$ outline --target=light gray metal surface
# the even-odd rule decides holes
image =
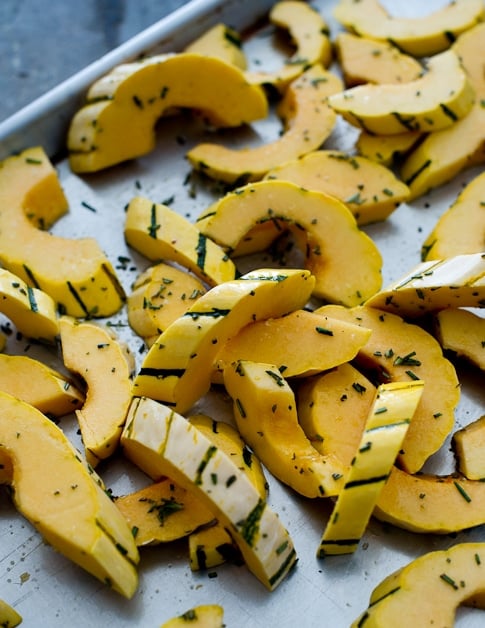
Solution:
[[[372,520],[356,554],[318,560],[314,554],[332,507],[329,501],[309,501],[288,490],[266,473],[270,484],[270,503],[289,530],[300,558],[296,571],[271,594],[244,568],[226,565],[210,571],[218,576],[190,572],[186,540],[165,546],[141,549],[140,587],[132,600],[126,601],[44,544],[35,530],[16,513],[5,494],[0,501],[0,597],[13,604],[23,616],[25,627],[95,626],[124,628],[129,626],[154,627],[196,605],[215,602],[225,607],[225,625],[283,628],[325,626],[336,628],[346,627],[366,608],[371,591],[385,576],[424,552],[448,547],[460,541],[485,540],[484,526],[452,537],[408,533]],[[186,149],[201,139],[200,127],[187,116],[161,121],[156,151],[147,156],[99,174],[74,176],[65,160],[55,161],[70,205],[70,213],[56,224],[52,232],[69,237],[95,235],[116,268],[127,291],[147,261],[126,247],[123,236],[124,207],[134,195],[143,195],[157,202],[173,197],[172,208],[194,219],[220,191],[221,187],[190,176],[190,166],[184,158]],[[241,27],[252,22],[273,3],[267,1],[231,0],[224,2],[193,0],[188,6],[98,62],[0,127],[0,135],[5,152],[40,142],[54,155],[63,147],[65,129],[73,109],[81,102],[87,86],[113,64],[153,48],[178,49],[213,22],[227,20]],[[385,222],[364,229],[374,238],[384,256],[384,283],[392,281],[418,263],[421,243],[459,191],[479,170],[474,168],[458,176],[454,182],[411,204],[404,204]],[[148,481],[122,458],[100,467],[99,472],[115,495],[126,493]],[[470,422],[483,414],[483,380],[479,375],[467,377],[457,415],[457,427]],[[239,141],[264,142],[279,135],[278,123],[261,123],[238,135]],[[55,353],[33,345],[28,348],[13,336],[8,339],[7,352],[41,356],[54,366],[60,364]],[[124,310],[113,318],[121,337],[129,343],[140,364],[144,343],[130,332]],[[231,418],[227,400],[214,393],[196,405],[195,411],[211,411],[215,417]],[[341,122],[326,145],[351,149],[355,133],[347,125]],[[246,44],[250,61],[269,53],[270,38],[267,31]],[[481,612],[462,610],[457,626],[483,626]],[[321,0],[314,3],[329,20],[333,33],[337,27],[331,16],[332,1]],[[453,462],[448,453],[432,462],[440,472],[451,470]],[[78,445],[75,419],[68,416],[61,425]],[[405,9],[423,10],[418,1],[409,1]],[[118,257],[129,257],[130,264],[118,264]],[[88,211],[83,202],[97,211]]]

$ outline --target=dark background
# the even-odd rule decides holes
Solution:
[[[185,0],[0,0],[0,122],[47,91],[101,56],[189,1]]]

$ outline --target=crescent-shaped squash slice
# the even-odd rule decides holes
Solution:
[[[210,507],[228,531],[240,550],[249,569],[270,590],[275,589],[290,572],[296,561],[296,553],[291,539],[278,516],[268,505],[248,478],[228,456],[218,448],[199,430],[182,416],[169,408],[147,398],[135,398],[132,403],[127,422],[122,437],[122,443],[125,454],[146,473],[152,477],[165,475],[172,478],[182,487],[192,491]]]
[[[422,316],[426,313],[454,307],[485,307],[485,253],[473,253],[466,255],[458,255],[440,260],[434,260],[420,263],[404,276],[374,295],[366,302],[366,306],[395,313],[403,317],[415,318]]]
[[[429,190],[449,181],[457,174],[466,168],[483,163],[485,159],[485,53],[482,48],[485,35],[485,23],[481,23],[461,35],[451,48],[458,57],[472,84],[476,94],[475,102],[467,115],[448,128],[429,134],[407,158],[401,166],[401,178],[410,186],[411,198],[416,198]]]
[[[426,382],[425,389],[406,436],[399,458],[400,465],[411,473],[419,471],[429,456],[439,449],[454,426],[454,410],[458,403],[460,394],[459,384],[455,369],[449,360],[443,357],[441,346],[433,336],[420,327],[406,322],[397,315],[364,306],[351,309],[329,305],[315,311],[343,320],[356,323],[372,330],[369,340],[356,357],[357,364],[364,369],[370,379],[378,382],[422,380]]]
[[[32,163],[31,152],[27,150],[2,162],[0,169],[0,263],[32,287],[41,289],[52,297],[61,311],[76,317],[99,316],[109,316],[120,309],[124,300],[124,293],[111,264],[95,240],[91,238],[73,239],[63,238],[36,228],[28,217],[30,206],[37,207],[45,203],[53,207],[64,207],[65,199],[55,170],[44,152],[41,160],[39,150],[35,152],[35,163]]]
[[[352,325],[304,310],[297,310],[285,316],[251,323],[239,331],[238,334],[229,339],[218,354],[216,361],[217,372],[221,374],[230,363],[241,360],[274,364],[285,377],[306,377],[337,366],[354,358],[360,348],[365,345],[371,332],[357,325]]]
[[[324,531],[317,553],[319,557],[330,555],[351,553],[355,551],[370,519],[377,500],[390,472],[407,431],[422,393],[424,382],[420,381],[394,382],[380,385],[377,389],[375,400],[367,418],[355,456],[345,476],[345,482],[342,490],[339,494],[330,518]]]
[[[454,202],[440,217],[422,246],[422,261],[437,260],[452,257],[456,255],[477,253],[483,251],[485,247],[485,172],[476,177],[463,189]]]
[[[443,348],[444,349],[452,352],[456,356],[464,358],[485,372],[485,318],[465,309],[457,308],[451,308],[442,310],[434,315],[434,333]]]
[[[462,67],[457,54],[451,49],[429,59],[426,72],[417,80],[402,84],[390,84],[380,85],[370,84],[353,87],[328,97],[329,104],[351,124],[366,131],[380,135],[400,134],[406,131],[431,132],[448,127],[469,113],[474,102],[475,92],[466,72]]]
[[[155,123],[162,114],[173,107],[184,107],[200,110],[215,126],[234,127],[266,116],[268,107],[264,91],[258,86],[249,84],[240,69],[215,57],[192,53],[175,53],[149,57],[144,60],[118,66],[110,73],[96,82],[88,92],[86,105],[77,112],[71,122],[67,140],[72,170],[76,172],[96,171],[150,152],[155,146]]]
[[[111,330],[92,323],[79,322],[69,317],[61,317],[60,323],[62,354],[66,367],[82,376],[87,385],[86,399],[82,408],[76,410],[85,449],[86,458],[92,466],[111,455],[117,447],[131,399],[132,382],[130,376],[134,361],[126,348],[121,345]]]
[[[390,16],[378,0],[340,0],[334,10],[334,14],[337,20],[348,29],[360,35],[382,41],[390,41],[400,49],[414,56],[430,56],[447,49],[453,42],[459,34],[468,29],[478,22],[484,19],[484,8],[481,0],[454,0],[441,9],[416,18],[403,18]]]
[[[342,464],[330,453],[324,456],[313,447],[298,422],[295,397],[292,390],[275,365],[240,360],[229,365],[224,372],[224,385],[233,402],[234,416],[239,432],[264,465],[274,476],[300,494],[310,498],[336,496],[343,486],[342,480],[344,471]]]
[[[286,129],[282,135],[271,143],[243,149],[233,149],[217,144],[199,144],[187,153],[187,158],[194,168],[201,171],[209,177],[229,183],[260,180],[265,173],[281,164],[299,157],[320,147],[333,130],[337,117],[326,101],[327,96],[340,92],[343,88],[341,80],[334,74],[323,69],[318,63],[306,71],[288,86],[284,96],[278,107],[278,113],[284,122]]]
[[[146,356],[134,383],[134,394],[164,401],[180,412],[185,412],[203,395],[209,390],[214,361],[223,343],[250,322],[281,315],[303,307],[310,298],[314,285],[314,279],[307,270],[285,270],[263,269],[244,275],[239,279],[218,285],[199,298],[190,308],[161,334]]]
[[[295,47],[295,51],[282,67],[273,72],[247,71],[246,76],[248,81],[253,84],[271,85],[283,93],[289,83],[293,81],[310,66],[320,63],[326,67],[330,64],[332,57],[332,46],[329,35],[329,29],[325,21],[317,10],[305,2],[301,2],[297,0],[282,0],[275,3],[269,14],[269,21],[277,27],[286,30]]]
[[[485,414],[478,419],[453,434],[452,444],[457,462],[457,468],[467,479],[484,481],[485,477]]]
[[[247,61],[243,51],[241,37],[235,30],[223,23],[218,23],[204,33],[185,48],[185,53],[192,53],[203,54],[212,57],[217,57],[228,63],[237,66],[240,70],[245,70],[247,66]]]
[[[197,221],[199,229],[229,251],[233,250],[249,231],[258,224],[269,222],[294,225],[307,234],[306,256],[305,265],[316,277],[314,295],[331,302],[344,304],[350,306],[360,304],[380,289],[382,258],[374,242],[359,228],[349,209],[337,199],[323,193],[304,189],[290,182],[281,180],[266,180],[244,186],[228,194],[208,208]],[[347,251],[354,251],[350,257]]]
[[[407,154],[416,144],[422,135],[419,131],[411,131],[393,135],[381,136],[368,133],[361,131],[356,142],[356,149],[360,155],[388,167],[392,166],[397,159]]]
[[[60,428],[36,409],[6,393],[0,392],[0,459],[11,472],[8,481],[12,486],[15,505],[21,514],[32,523],[46,541],[57,550],[121,594],[129,598],[134,594],[138,581],[136,567],[139,557],[131,531],[121,514],[106,493],[100,480],[81,459]]]
[[[0,390],[8,393],[20,399],[33,406],[47,416],[60,417],[72,412],[83,404],[85,398],[83,393],[77,388],[73,382],[63,374],[32,358],[25,356],[0,354]]]
[[[386,628],[390,626],[397,628],[406,628],[411,625],[431,626],[455,626],[456,611],[461,604],[485,609],[485,571],[484,567],[485,555],[485,543],[462,543],[445,550],[430,552],[415,559],[383,580],[372,592],[368,609],[356,620],[352,623],[351,628]]]
[[[394,174],[391,170],[364,157],[351,155],[340,151],[320,150],[309,153],[297,160],[291,161],[268,172],[265,179],[280,179],[292,182],[306,189],[319,191],[331,195],[343,202],[351,211],[359,226],[386,219],[397,207],[400,203],[406,201],[409,195],[409,189]]]
[[[202,280],[213,286],[234,279],[236,275],[236,268],[225,252],[216,244],[204,235],[188,220],[165,205],[155,203],[148,199],[141,197],[135,197],[130,202],[126,211],[124,232],[126,241],[130,246],[149,259],[155,261],[166,259],[176,262],[187,268]]]
[[[351,87],[359,84],[372,83],[380,84],[403,83],[418,79],[423,70],[421,64],[414,58],[401,52],[397,47],[388,42],[380,42],[370,38],[357,36],[350,33],[342,32],[337,35],[335,42],[339,61],[343,74],[346,86]]]
[[[202,605],[191,608],[186,611],[181,615],[170,619],[162,624],[160,628],[178,628],[189,625],[194,628],[224,628],[223,618],[224,612],[221,606],[214,604]]]
[[[137,334],[144,338],[147,345],[151,346],[162,331],[177,318],[183,314],[206,290],[203,284],[192,274],[165,263],[160,263],[149,268],[141,274],[134,283],[133,290],[127,299],[127,306],[128,320],[131,327]]]
[[[55,301],[50,296],[41,290],[31,287],[16,275],[0,267],[0,312],[8,317],[14,324],[19,332],[27,337],[34,338],[53,344],[59,332]]]

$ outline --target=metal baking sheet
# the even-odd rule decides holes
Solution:
[[[198,604],[215,603],[224,606],[226,626],[283,627],[348,626],[366,608],[371,591],[385,576],[427,551],[446,548],[461,541],[485,541],[484,526],[452,536],[418,535],[372,520],[358,549],[354,555],[316,559],[315,552],[332,506],[328,500],[315,501],[304,499],[286,488],[266,472],[270,484],[269,501],[291,533],[300,559],[296,570],[273,592],[267,592],[245,567],[224,565],[208,572],[191,573],[186,541],[141,549],[140,586],[132,600],[125,600],[45,544],[35,530],[14,510],[4,487],[0,501],[0,595],[22,614],[25,627],[87,626],[156,626]],[[193,175],[183,153],[192,145],[208,136],[193,117],[183,115],[159,122],[157,149],[147,156],[100,173],[82,176],[72,174],[63,155],[65,132],[73,112],[83,100],[87,86],[117,63],[151,51],[178,50],[215,22],[223,21],[242,30],[258,21],[274,2],[266,0],[193,1],[91,66],[0,125],[0,156],[41,143],[55,161],[71,210],[51,231],[74,238],[94,234],[108,255],[127,291],[140,271],[149,263],[126,246],[123,237],[124,207],[134,195],[143,195],[159,203],[171,198],[171,207],[194,220],[224,188]],[[458,193],[480,170],[476,168],[465,171],[452,182],[410,204],[404,204],[385,222],[364,228],[377,243],[384,257],[384,284],[396,279],[419,262],[420,246],[442,212],[452,203]],[[483,415],[483,376],[460,364],[458,373],[463,383],[462,398],[456,414],[458,428]],[[149,481],[122,457],[100,466],[98,471],[115,495],[125,494]],[[264,27],[252,33],[245,42],[249,62],[269,68],[282,60],[272,49],[272,28]],[[223,134],[233,144],[261,143],[276,138],[280,130],[277,120],[257,122],[249,129]],[[29,354],[60,368],[57,354],[10,335],[6,352]],[[122,339],[128,341],[139,364],[146,350],[141,339],[131,334],[124,309],[111,319]],[[394,14],[419,15],[446,4],[441,0],[426,3],[412,0],[384,3]],[[352,150],[356,132],[341,121],[324,146]],[[197,404],[196,410],[210,410],[216,418],[231,419],[228,400],[214,393]],[[453,460],[447,445],[429,464],[429,469],[440,473],[453,471]],[[460,608],[457,626],[483,626],[483,612]],[[333,36],[339,29],[331,14],[335,1],[320,0],[313,3],[327,19]],[[69,415],[61,425],[80,447],[75,418]]]

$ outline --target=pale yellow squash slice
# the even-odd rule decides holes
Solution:
[[[337,366],[354,358],[360,348],[366,344],[371,332],[357,325],[352,325],[304,310],[297,310],[283,317],[273,318],[249,324],[227,341],[217,356],[216,363],[217,372],[221,374],[230,363],[241,360],[274,364],[285,377],[306,377]]]
[[[314,295],[331,302],[344,304],[350,306],[360,304],[379,290],[382,281],[381,274],[382,257],[374,242],[359,228],[350,210],[336,198],[320,192],[306,190],[291,182],[280,180],[266,180],[244,186],[228,194],[205,210],[196,223],[202,232],[231,252],[253,227],[261,223],[274,222],[283,225],[295,225],[299,231],[307,234],[305,267],[313,273],[316,279]],[[350,257],[347,251],[354,251]]]
[[[290,83],[311,66],[320,63],[327,68],[332,60],[332,46],[330,38],[328,25],[317,10],[305,2],[301,2],[297,0],[282,0],[275,3],[269,14],[269,21],[277,27],[286,31],[293,43],[295,50],[282,67],[273,72],[261,71],[246,71],[246,78],[250,83],[260,85],[270,85],[283,92]]]
[[[403,202],[408,199],[409,191],[406,185],[399,180],[391,170],[365,157],[351,155],[344,152],[331,150],[318,150],[276,168],[267,173],[265,179],[276,179],[289,181],[309,190],[314,190],[328,194],[338,199],[348,207],[354,216],[359,226],[384,220]]]
[[[228,366],[224,372],[224,385],[233,402],[233,413],[239,432],[264,465],[275,477],[301,495],[311,498],[334,496],[343,488],[343,465],[330,453],[324,457],[311,444],[298,422],[294,393],[275,365],[240,360]]]
[[[259,86],[248,83],[242,70],[215,57],[192,53],[173,53],[148,57],[143,60],[118,66],[90,88],[87,97],[87,104],[76,113],[71,122],[67,142],[70,153],[70,164],[73,171],[78,172],[96,171],[145,154],[154,149],[156,137],[154,129],[156,121],[165,112],[176,107],[185,107],[202,111],[214,126],[235,127],[266,116],[268,107],[264,92]]]
[[[485,318],[471,311],[459,308],[451,308],[442,310],[434,315],[434,332],[443,349],[450,351],[455,355],[468,361],[485,372]]]
[[[119,342],[112,330],[93,323],[79,322],[69,317],[61,317],[60,323],[62,355],[64,363],[68,369],[77,373],[84,379],[87,385],[86,400],[82,407],[76,410],[87,460],[92,466],[113,454],[117,447],[131,399],[132,382],[130,377],[134,366],[134,360],[128,349]]]
[[[393,135],[381,136],[368,133],[361,131],[356,142],[356,148],[359,154],[380,164],[389,167],[393,165],[395,161],[408,153],[416,144],[422,135],[419,131],[411,131]]]
[[[171,409],[148,398],[135,398],[132,403],[127,423],[122,436],[122,442],[125,454],[146,473],[152,477],[164,475],[171,477],[182,487],[193,491],[206,502],[229,532],[240,550],[249,569],[270,590],[275,589],[285,578],[296,563],[296,553],[291,539],[278,516],[268,505],[248,478],[228,456],[214,445],[204,434],[182,416]]]
[[[335,505],[323,534],[317,553],[320,558],[329,555],[354,553],[370,519],[377,500],[390,472],[422,394],[424,382],[420,381],[394,382],[380,385],[377,389],[375,400],[367,419],[360,441],[351,465],[345,476],[345,483],[337,498]]]
[[[458,471],[465,477],[470,480],[476,480],[483,481],[485,477],[485,415],[478,419],[453,434],[452,444],[457,462]]]
[[[282,315],[305,306],[314,288],[314,279],[308,271],[302,270],[262,269],[243,275],[240,279],[226,282],[213,288],[200,298],[187,311],[163,332],[147,354],[135,379],[133,390],[135,395],[146,396],[166,402],[179,412],[186,412],[202,396],[209,390],[214,361],[223,344],[249,322]]]
[[[431,189],[450,181],[454,176],[464,169],[485,162],[485,54],[483,48],[483,43],[485,36],[485,24],[481,23],[461,35],[452,47],[467,74],[476,94],[475,102],[467,116],[457,121],[448,128],[431,133],[407,158],[401,168],[401,178],[410,186],[411,198],[417,198]]]
[[[440,217],[422,245],[422,257],[423,261],[444,259],[462,254],[478,253],[485,250],[485,172],[480,174],[467,184],[452,204]]]
[[[485,253],[474,253],[465,255],[457,255],[446,259],[421,262],[405,275],[373,296],[366,302],[366,306],[376,308],[394,313],[403,317],[416,318],[430,312],[441,310],[446,308],[467,307],[485,307]]]
[[[133,597],[138,581],[136,567],[139,557],[131,531],[123,517],[105,491],[102,482],[84,462],[59,427],[33,407],[5,393],[0,392],[0,457],[5,470],[9,469],[8,483],[12,486],[14,502],[20,513],[31,522],[48,544],[127,598]]]
[[[9,318],[16,328],[18,332],[28,337],[43,341],[50,344],[54,343],[59,331],[55,301],[46,293],[41,290],[31,287],[19,277],[6,269],[0,268],[0,312]]]
[[[326,100],[329,95],[340,92],[343,88],[341,80],[334,74],[323,69],[318,63],[306,71],[289,85],[278,107],[278,115],[284,121],[285,129],[281,136],[271,143],[240,149],[233,149],[214,143],[198,144],[185,155],[193,167],[211,178],[230,183],[260,180],[267,171],[319,148],[332,132],[337,119],[336,113],[328,105]]]
[[[140,275],[134,283],[132,292],[127,297],[127,311],[129,324],[133,330],[144,339],[147,345],[151,346],[162,331],[177,318],[183,314],[206,290],[205,286],[192,274],[165,263],[160,263],[149,268]]]
[[[323,455],[331,453],[341,462],[345,469],[349,467],[355,454],[369,413],[375,397],[376,387],[350,363],[346,362],[333,369],[302,381],[296,391],[298,420],[307,437],[315,448]]]
[[[351,124],[368,132],[383,135],[400,134],[407,131],[427,132],[440,130],[450,126],[470,112],[475,98],[475,92],[466,72],[462,67],[457,55],[452,49],[429,58],[426,72],[417,80],[402,84],[390,84],[380,85],[370,84],[353,87],[328,97],[329,104]]]
[[[247,61],[244,53],[242,49],[242,43],[240,35],[232,28],[222,23],[218,23],[204,33],[185,48],[185,53],[194,53],[206,55],[210,57],[217,57],[243,70],[247,69]]]
[[[402,53],[397,47],[388,42],[381,42],[371,38],[357,36],[346,32],[342,32],[337,35],[335,42],[337,54],[346,86],[351,87],[359,84],[372,83],[381,84],[404,83],[418,79],[423,71],[421,64],[413,57]]]
[[[65,207],[65,199],[55,170],[44,152],[41,160],[39,151],[35,151],[35,159],[33,164],[30,150],[2,161],[0,169],[0,264],[31,286],[44,291],[57,303],[59,310],[76,317],[99,316],[108,316],[118,311],[123,304],[125,296],[111,263],[93,238],[70,239],[60,237],[36,228],[28,217],[30,207],[49,206],[54,208]]]
[[[191,492],[180,487],[169,478],[164,478],[137,491],[116,498],[114,502],[131,528],[137,547],[170,542],[188,536],[199,527],[214,521],[214,516],[211,510]]]
[[[457,0],[449,3],[441,9],[412,18],[405,18],[389,15],[381,3],[377,0],[340,0],[334,10],[334,14],[337,20],[348,29],[360,35],[382,41],[390,41],[403,51],[415,56],[430,56],[447,49],[453,42],[459,34],[470,28],[485,17],[485,11],[481,0]]]
[[[165,205],[155,203],[148,199],[141,197],[135,197],[130,202],[126,211],[124,232],[127,243],[133,248],[149,259],[155,261],[163,259],[174,261],[187,268],[202,280],[213,286],[234,279],[236,275],[236,270],[234,264],[220,247],[204,235],[188,220]]]
[[[72,380],[65,375],[41,362],[27,356],[0,354],[0,389],[30,404],[47,416],[60,417],[70,413],[82,406],[85,398],[84,393],[76,386]]]
[[[485,609],[485,567],[485,543],[459,543],[446,550],[429,552],[415,559],[383,580],[372,592],[368,609],[352,623],[351,628],[386,628],[390,626],[397,628],[406,628],[411,625],[431,626],[455,626],[456,611],[461,604]]]
[[[0,625],[6,628],[14,628],[22,623],[22,616],[11,606],[6,602],[4,600],[0,600]]]
[[[223,617],[224,612],[221,606],[214,604],[207,604],[194,607],[186,611],[181,615],[170,619],[162,624],[159,628],[179,628],[185,626],[189,626],[192,628],[224,628]]]
[[[443,356],[441,347],[435,338],[419,326],[405,322],[400,316],[368,307],[360,307],[349,309],[342,307],[329,305],[315,310],[329,316],[356,323],[372,330],[369,340],[356,356],[356,364],[378,382],[422,380],[426,382],[426,386],[399,455],[399,462],[410,474],[420,470],[428,458],[440,448],[454,426],[454,412],[460,397],[459,383],[454,366]]]

